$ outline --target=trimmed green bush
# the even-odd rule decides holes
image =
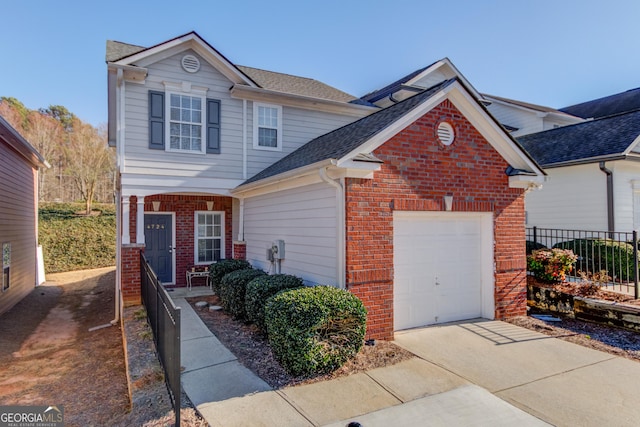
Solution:
[[[209,268],[209,275],[212,289],[216,295],[220,295],[220,287],[223,277],[229,273],[237,270],[250,269],[252,268],[250,264],[246,260],[228,259],[223,259],[211,264]]]
[[[287,371],[294,375],[306,375],[326,373],[336,370],[361,349],[366,331],[366,320],[367,312],[361,300],[348,291],[326,286],[317,286],[284,291],[270,298],[265,305],[265,319],[270,345],[276,357]]]
[[[555,248],[566,249],[570,249],[579,257],[575,267],[579,270],[591,273],[604,271],[615,280],[623,280],[621,281],[633,280],[634,260],[634,249],[632,244],[624,243],[609,239],[577,239],[559,243],[553,246]]]
[[[221,283],[219,295],[223,309],[237,319],[243,319],[246,317],[245,306],[246,285],[258,276],[266,275],[265,271],[254,269],[243,269],[234,271],[224,276]]]
[[[115,266],[116,236],[116,225],[115,206],[106,204],[93,204],[94,214],[90,216],[84,215],[85,204],[77,203],[41,203],[39,209],[39,242],[43,249],[45,272],[50,273]]]
[[[253,322],[261,329],[266,332],[264,317],[264,309],[266,301],[272,296],[283,290],[299,288],[304,286],[303,280],[293,275],[281,274],[276,274],[257,277],[247,284],[245,300],[245,307],[247,319]]]

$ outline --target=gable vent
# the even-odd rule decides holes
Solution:
[[[185,55],[182,59],[181,63],[184,70],[191,73],[194,73],[200,70],[200,62],[195,56],[191,55]]]
[[[439,140],[442,144],[447,146],[452,144],[455,136],[453,127],[449,123],[445,122],[441,122],[438,126],[437,131],[437,135]]]

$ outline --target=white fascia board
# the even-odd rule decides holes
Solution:
[[[372,113],[380,110],[379,108],[362,105],[310,97],[269,90],[261,88],[238,85],[234,85],[231,89],[230,93],[232,97],[238,99],[262,102],[316,111],[322,111],[346,115],[361,118]]]
[[[192,49],[196,52],[231,81],[237,84],[244,84],[254,87],[257,85],[243,73],[233,64],[194,33],[190,33],[183,36],[122,59],[113,63],[117,65],[130,65],[140,62],[143,64],[157,62],[152,57],[158,55],[162,56],[163,53],[169,52],[170,56],[181,51]]]
[[[509,176],[509,187],[512,188],[535,189],[541,189],[543,184],[546,180],[545,177],[537,176],[515,175],[517,176]]]
[[[297,180],[305,176],[312,175],[318,175],[318,170],[324,168],[335,165],[335,159],[327,159],[322,161],[291,170],[265,178],[261,180],[242,185],[239,185],[235,188],[231,189],[230,194],[240,197],[248,197],[266,193],[272,192],[272,188],[277,188],[277,191],[282,188],[284,182],[292,180]]]
[[[447,68],[452,74],[458,78],[463,81],[464,85],[472,91],[474,96],[478,99],[483,99],[482,95],[476,90],[464,76],[447,57],[446,57],[433,64],[428,68],[418,75],[406,82],[405,84],[410,86],[415,84],[415,83],[433,72],[438,70],[443,67]]]
[[[148,74],[148,69],[144,67],[140,67],[131,65],[120,65],[113,63],[108,64],[108,69],[116,70],[120,69],[123,70],[123,74],[125,81],[137,83],[144,83],[145,80]]]
[[[207,179],[186,177],[155,175],[143,175],[123,173],[121,176],[121,191],[123,196],[147,196],[157,194],[168,194],[172,193],[179,194],[189,193],[194,194],[223,195],[230,196],[230,189],[234,188],[243,182],[242,180],[228,179]]]
[[[512,167],[519,169],[528,170],[542,177],[545,176],[544,172],[533,162],[511,138],[479,104],[459,83],[456,82],[448,87],[448,97],[450,101]]]
[[[628,155],[638,148],[638,146],[640,143],[640,135],[638,135],[634,140],[627,148],[624,152],[625,155]]]

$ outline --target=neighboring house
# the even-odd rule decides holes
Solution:
[[[627,232],[640,229],[640,122],[640,110],[633,111],[586,121],[582,123],[519,137],[518,141],[545,170],[549,176],[542,191],[529,193],[526,200],[527,226],[594,231],[614,231]]]
[[[407,98],[444,80],[450,78],[457,77],[468,89],[487,109],[506,130],[514,137],[585,121],[582,118],[551,108],[500,97],[479,93],[473,87],[455,67],[447,57],[428,66],[413,72],[379,90],[369,93],[361,98],[366,101],[381,107],[386,107]]]
[[[587,119],[594,119],[622,113],[640,109],[640,88],[635,88],[627,91],[601,98],[562,108],[559,110],[571,115]]]
[[[0,244],[2,268],[2,276],[0,292],[0,314],[8,310],[32,291],[37,284],[38,209],[38,167],[50,167],[42,156],[0,115],[0,201]]]
[[[256,268],[297,275],[310,285],[325,284],[347,288],[362,299],[369,310],[368,337],[391,339],[394,330],[473,317],[502,318],[525,313],[524,193],[542,183],[545,174],[483,107],[476,93],[449,62],[421,75],[431,86],[411,88],[403,99],[383,106],[366,97],[359,99],[311,79],[236,66],[193,32],[150,48],[108,42],[110,141],[116,148],[119,174],[118,277],[125,305],[140,302],[138,256],[142,250],[165,284],[183,286],[185,270],[195,264],[207,265],[225,257],[247,258]]]

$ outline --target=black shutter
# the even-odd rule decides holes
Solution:
[[[208,99],[206,100],[207,109],[206,116],[207,114],[206,133],[206,152],[213,154],[220,154],[221,150],[220,145],[220,100]]]
[[[149,149],[157,149],[164,150],[165,147],[164,132],[165,134],[164,115],[165,110],[164,105],[164,92],[149,91]]]

